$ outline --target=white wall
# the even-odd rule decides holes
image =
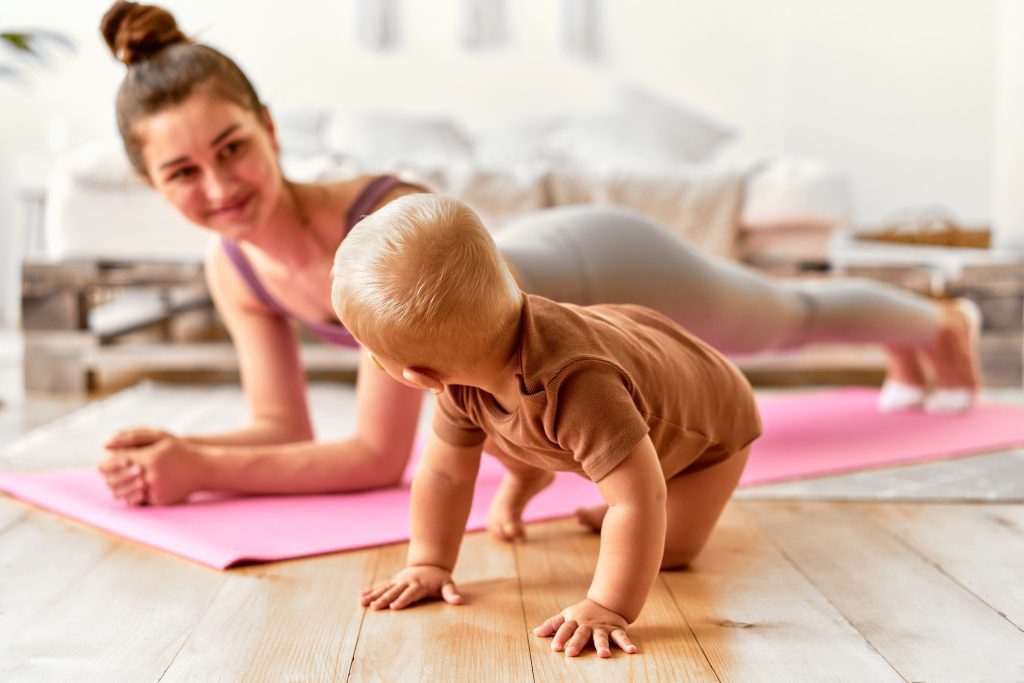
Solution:
[[[997,246],[1024,251],[1024,148],[1024,3],[1005,0],[1000,6],[999,26],[1000,30],[997,89],[994,162],[991,215],[996,228]]]
[[[682,0],[605,0],[608,29],[607,57],[601,64],[584,64],[562,55],[558,46],[558,3],[551,0],[507,0],[511,32],[506,47],[486,52],[465,52],[456,42],[460,0],[402,0],[402,44],[394,52],[375,55],[356,46],[352,38],[353,0],[251,0],[243,4],[218,0],[176,0],[166,3],[188,32],[222,49],[242,64],[271,105],[322,104],[338,107],[449,111],[478,129],[533,110],[585,109],[621,80],[633,80],[689,102],[738,126],[752,147],[767,152],[822,156],[852,178],[859,217],[870,222],[902,207],[939,203],[968,220],[988,220],[991,214],[1000,0]],[[80,52],[53,72],[39,74],[31,91],[0,84],[0,253],[10,254],[11,184],[19,178],[18,156],[45,153],[49,119],[64,116],[71,143],[114,132],[112,101],[123,69],[108,53],[96,30],[107,0],[52,0],[34,3],[0,0],[0,28],[42,26],[67,32],[77,40]],[[9,311],[14,296],[9,285],[0,302]]]

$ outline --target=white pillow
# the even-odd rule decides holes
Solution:
[[[479,167],[471,168],[468,172],[449,177],[445,185],[435,185],[436,189],[466,202],[479,214],[484,225],[491,231],[498,231],[511,219],[525,212],[547,206],[548,198],[546,183],[546,173],[540,165],[525,165],[520,167],[488,168]]]
[[[330,151],[344,158],[353,158],[370,168],[392,168],[408,165],[427,168],[443,166],[455,162],[468,162],[472,153],[473,140],[459,123],[445,116],[413,115],[377,112],[339,114],[327,126],[326,142]]]
[[[551,158],[550,137],[570,121],[567,116],[559,114],[542,114],[523,117],[502,126],[484,131],[479,135],[474,148],[474,156],[478,167],[491,169],[520,169],[544,164]]]
[[[606,111],[619,118],[630,123],[631,128],[642,127],[652,129],[656,132],[661,143],[669,149],[668,153],[682,160],[700,162],[710,158],[722,144],[737,135],[735,128],[726,122],[715,119],[687,104],[669,99],[642,87],[627,84],[621,86],[614,92],[606,106]]]
[[[818,159],[776,159],[754,174],[748,181],[741,222],[745,228],[755,230],[763,229],[768,230],[782,226],[815,226],[830,227],[850,221],[853,212],[850,185],[845,175]]]
[[[277,112],[273,107],[271,111],[276,125],[276,130],[283,157],[305,158],[323,155],[326,151],[325,130],[330,120],[329,112],[325,109],[313,107],[286,107]]]
[[[607,169],[649,171],[672,168],[708,160],[723,143],[734,135],[733,129],[724,123],[715,121],[685,105],[675,103],[640,88],[628,86],[618,90],[604,106],[594,113],[574,118],[549,136],[548,145],[550,152],[559,162],[576,164],[584,168],[603,170]]]

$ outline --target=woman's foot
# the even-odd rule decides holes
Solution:
[[[929,413],[962,413],[972,407],[981,387],[981,373],[978,360],[978,339],[981,333],[981,311],[969,298],[942,302],[942,327],[929,347],[925,350],[924,355],[931,366],[935,377],[935,388],[925,401],[925,411]]]
[[[935,388],[925,401],[924,410],[933,413],[952,413],[965,411],[973,405],[981,385],[978,355],[978,342],[981,326],[981,314],[976,305],[967,299],[962,298],[951,301],[941,302],[943,317],[941,329],[932,344],[921,354],[932,368],[935,381]]]
[[[608,505],[601,505],[585,508],[578,508],[575,512],[577,520],[582,524],[588,526],[595,532],[599,532],[602,526],[604,518],[608,510]]]
[[[548,471],[539,471],[538,475],[526,478],[519,474],[507,473],[501,483],[490,506],[487,527],[492,536],[499,540],[513,542],[525,539],[525,534],[522,518],[523,511],[528,502],[541,491],[553,482],[554,474]]]
[[[922,351],[892,348],[887,349],[889,360],[886,379],[878,398],[878,409],[883,412],[895,412],[922,408],[929,413],[954,413],[967,411],[973,404],[980,388],[980,374],[977,350],[981,324],[980,310],[969,299],[960,299],[940,302],[942,317],[940,329],[932,343]],[[933,386],[929,392],[929,367]]]
[[[925,402],[928,380],[917,351],[912,349],[894,348],[886,348],[888,359],[888,364],[885,381],[878,396],[877,403],[878,410],[882,412],[897,412],[922,408]]]

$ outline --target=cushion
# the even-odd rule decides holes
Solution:
[[[803,225],[832,227],[849,221],[852,216],[852,200],[848,179],[841,173],[820,160],[783,158],[769,163],[752,175],[748,182],[746,197],[741,217],[741,225],[750,230],[769,229],[781,226],[799,226]]]
[[[717,149],[735,134],[732,127],[681,103],[671,101],[648,90],[633,86],[624,86],[619,88],[603,106],[593,113],[575,117],[552,133],[548,141],[549,147],[559,160],[598,170],[619,169],[645,169],[670,168],[704,161],[712,157]]]
[[[313,107],[284,107],[277,109],[271,108],[281,149],[282,157],[289,158],[305,158],[323,155],[327,149],[325,138],[327,125],[330,121],[330,113],[325,109]]]
[[[434,168],[469,162],[472,154],[473,140],[466,130],[455,120],[439,115],[414,115],[383,112],[342,113],[333,117],[326,131],[326,143],[331,152],[344,158],[353,158],[368,167],[382,170],[409,165],[421,168]]]
[[[474,148],[474,157],[478,167],[496,169],[517,169],[530,166],[545,165],[551,159],[550,140],[551,136],[568,123],[569,119],[566,115],[544,114],[521,117],[503,126],[486,130],[479,135]]]

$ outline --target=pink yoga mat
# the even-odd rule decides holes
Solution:
[[[0,474],[0,490],[48,509],[111,532],[219,569],[245,562],[270,561],[403,541],[408,538],[408,487],[354,494],[233,498],[197,495],[190,504],[163,508],[131,508],[112,500],[99,475],[92,468],[44,474]],[[916,413],[883,416],[874,409],[875,390],[849,389],[766,397],[760,401],[766,434],[756,444],[740,485],[781,481],[989,451],[1024,443],[1024,407],[985,405],[960,416],[932,416]],[[524,516],[530,521],[569,515],[577,506],[601,503],[595,485],[576,475],[560,473],[555,483],[532,501]],[[468,526],[477,530],[485,525],[487,507],[502,475],[501,466],[485,457]]]

